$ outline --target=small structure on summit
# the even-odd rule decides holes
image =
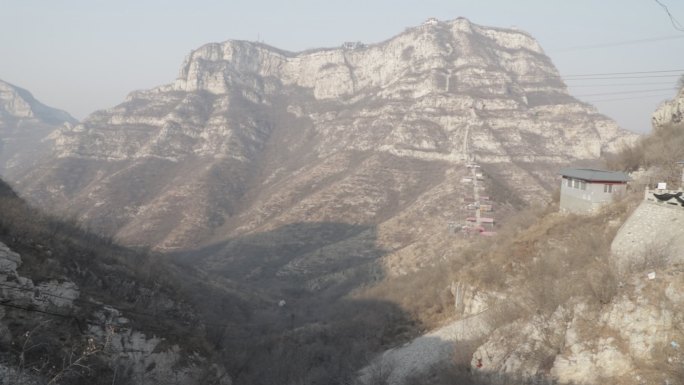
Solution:
[[[354,50],[366,48],[365,44],[359,41],[355,42],[344,42],[341,47],[345,50]]]
[[[590,213],[598,209],[603,205],[612,201],[614,196],[625,193],[626,191],[627,183],[630,179],[628,175],[622,172],[608,171],[592,169],[572,168],[565,168],[560,171],[561,176],[560,207],[560,212],[586,213]]]
[[[434,17],[431,17],[424,21],[422,25],[425,26],[436,25],[440,22],[439,21],[438,19]]]

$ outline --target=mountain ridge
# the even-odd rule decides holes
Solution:
[[[0,114],[13,116],[19,118],[36,118],[47,124],[58,125],[67,122],[71,124],[77,123],[77,120],[70,115],[65,111],[47,106],[39,101],[27,90],[7,82],[0,80]]]
[[[529,201],[547,189],[556,165],[574,160],[593,159],[635,138],[592,108],[572,98],[538,43],[521,31],[484,27],[459,19],[415,27],[381,43],[285,55],[259,43],[232,41],[204,45],[187,56],[175,82],[146,91],[132,92],[121,105],[93,113],[77,126],[64,126],[52,134],[56,147],[50,161],[16,182],[20,190],[33,200],[76,215],[90,225],[131,245],[147,244],[163,250],[188,249],[237,232],[254,231],[268,220],[279,225],[310,220],[340,220],[352,223],[379,223],[408,208],[411,201],[426,196],[412,174],[433,164],[437,181],[424,187],[441,189],[440,205],[466,191],[455,186],[467,162],[476,159],[511,186],[511,193]],[[384,192],[374,181],[382,175],[397,186]],[[451,168],[457,170],[447,182],[444,175]],[[357,207],[356,218],[346,208]],[[403,162],[403,171],[391,165]],[[404,187],[412,196],[402,197]],[[450,215],[463,216],[457,208]]]
[[[18,177],[36,164],[39,159],[50,151],[50,146],[48,136],[54,129],[63,124],[74,124],[78,121],[70,116],[67,112],[49,107],[34,98],[29,91],[0,80],[0,175],[6,175],[11,179]]]

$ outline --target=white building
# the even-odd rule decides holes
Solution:
[[[622,172],[617,172],[591,169],[565,168],[560,171],[561,176],[560,207],[561,212],[588,213],[594,212],[603,205],[612,201],[615,195],[626,193],[627,183],[630,179],[628,175]]]

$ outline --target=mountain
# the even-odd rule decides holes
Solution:
[[[581,159],[594,159],[634,138],[592,107],[570,97],[556,69],[535,40],[525,32],[479,26],[461,18],[453,21],[428,23],[376,44],[346,44],[341,48],[312,50],[298,53],[285,52],[259,43],[232,41],[204,45],[187,56],[174,83],[149,90],[132,92],[121,105],[94,113],[78,125],[62,127],[52,135],[56,148],[51,158],[16,182],[19,190],[36,203],[75,215],[94,229],[114,236],[128,245],[150,245],[161,251],[185,250],[240,235],[261,232],[291,223],[336,221],[351,224],[389,224],[393,238],[406,238],[405,232],[467,215],[453,203],[465,194],[458,181],[466,174],[465,163],[474,159],[488,171],[504,200],[501,204],[530,201],[554,187],[553,176],[558,165]],[[391,249],[408,245],[407,241],[389,241]]]
[[[491,301],[532,297],[547,311],[562,288],[551,290],[560,277],[543,281],[546,285],[528,287],[541,267],[527,263],[546,260],[526,254],[544,255],[544,244],[535,236],[553,230],[555,273],[562,274],[569,251],[586,244],[566,235],[553,218],[516,244],[504,234],[488,245],[504,244],[494,258],[483,258],[483,250],[467,248],[476,238],[453,231],[474,214],[468,202],[488,199],[498,226],[525,205],[549,201],[549,191],[556,187],[555,170],[573,161],[592,161],[635,139],[593,108],[571,97],[558,73],[537,42],[525,32],[476,25],[463,18],[446,22],[430,21],[377,44],[345,43],[342,47],[291,53],[258,43],[230,41],[205,45],[188,55],[175,82],[149,90],[132,92],[122,104],[93,114],[77,125],[62,127],[49,136],[54,142],[53,155],[11,182],[35,205],[73,216],[88,227],[132,246],[149,246],[181,261],[186,270],[198,273],[206,284],[232,290],[249,304],[195,292],[193,305],[203,303],[201,313],[214,311],[217,325],[230,317],[241,318],[209,333],[236,384],[344,382],[375,353],[404,342],[418,331],[436,325],[424,316],[438,314],[437,319],[475,315]],[[494,315],[494,325],[520,319],[502,305]],[[601,237],[607,220],[592,220],[592,233]],[[157,278],[167,273],[151,267],[148,271]],[[453,341],[432,339],[443,349]],[[594,267],[593,254],[587,254],[587,268]],[[506,282],[507,270],[521,272]],[[527,350],[521,349],[514,359],[523,359]]]
[[[65,123],[75,124],[76,120],[67,113],[47,106],[38,101],[26,90],[0,80],[0,175],[8,174],[15,176],[21,175],[22,171],[33,166],[36,160],[46,153],[50,147],[44,140],[51,131]]]

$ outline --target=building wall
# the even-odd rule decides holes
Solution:
[[[616,195],[625,193],[626,189],[626,184],[622,183],[594,183],[570,179],[572,187],[568,187],[568,178],[564,177],[562,179],[560,198],[560,210],[564,212],[585,213],[590,213],[600,208],[603,204],[611,202]],[[610,185],[612,192],[605,192],[605,185]]]

